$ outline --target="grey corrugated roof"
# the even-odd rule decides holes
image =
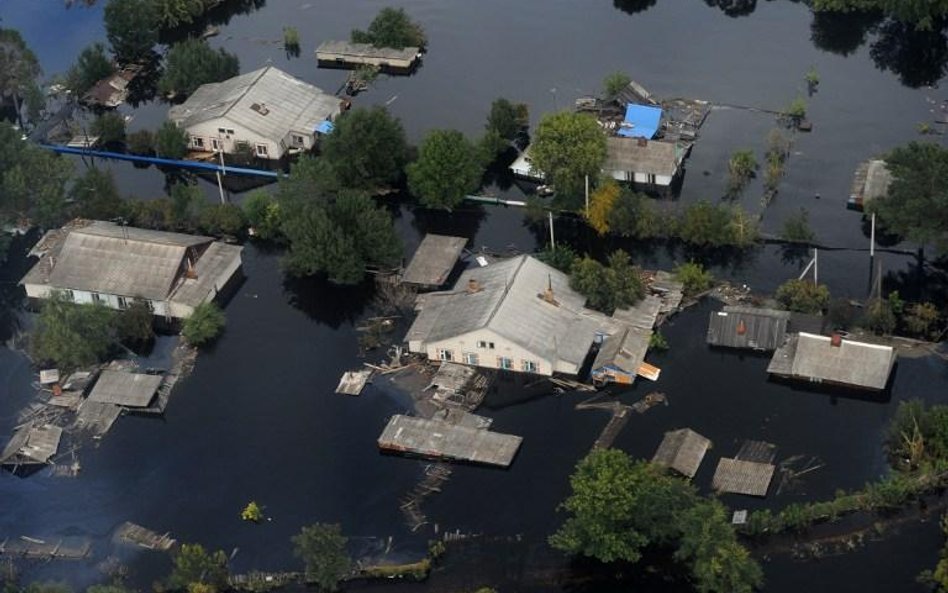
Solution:
[[[20,428],[13,436],[0,455],[0,464],[10,465],[46,463],[57,452],[63,431],[61,427],[50,424],[39,426],[29,424]]]
[[[612,172],[616,171],[667,176],[673,176],[677,171],[685,150],[675,143],[651,140],[640,143],[638,139],[615,137],[607,137],[607,155],[603,167],[604,171]]]
[[[209,295],[215,294],[224,286],[220,285],[230,279],[221,277],[225,270],[233,264],[235,260],[241,260],[242,247],[221,242],[212,242],[194,265],[194,272],[193,277],[185,277],[169,299],[174,302],[192,306],[196,306],[207,300]]]
[[[427,234],[422,241],[402,276],[402,282],[412,284],[435,287],[443,285],[447,280],[467,242],[467,238],[433,234]]]
[[[774,464],[761,463],[729,458],[721,458],[712,480],[712,488],[717,491],[765,497],[768,491],[775,469]]]
[[[225,117],[235,126],[243,127],[276,142],[282,141],[290,131],[312,133],[316,125],[327,119],[333,119],[340,111],[340,99],[324,92],[317,87],[296,78],[272,66],[267,66],[258,70],[238,76],[222,82],[202,85],[183,104],[172,107],[169,111],[169,118],[181,127],[187,128],[197,124]],[[266,105],[267,114],[263,116],[258,110],[252,109],[252,105]]]
[[[892,347],[843,339],[839,346],[832,346],[830,337],[804,333],[800,333],[790,340],[786,346],[776,351],[768,368],[770,373],[798,378],[879,390],[884,389],[898,354]]]
[[[89,396],[88,401],[132,407],[147,407],[163,381],[163,376],[110,370],[103,370]]]
[[[785,342],[790,312],[750,307],[725,306],[723,310],[711,313],[707,335],[707,341],[709,345],[739,348],[749,348],[759,350],[774,350]]]
[[[613,336],[607,337],[601,347],[592,365],[593,371],[607,366],[612,366],[634,375],[644,361],[650,342],[652,330],[630,326]]]
[[[406,60],[410,61],[416,58],[421,50],[417,47],[407,47],[400,49],[377,47],[370,44],[358,43],[352,43],[345,41],[325,41],[316,48],[317,59],[322,59],[319,54],[330,54],[363,58],[376,58],[394,60]]]
[[[672,468],[688,478],[694,477],[708,449],[711,445],[711,441],[693,430],[685,428],[673,431],[666,432],[660,445],[652,459],[653,463]]]
[[[478,329],[488,328],[531,352],[550,360],[563,361],[580,367],[588,352],[596,331],[610,322],[609,318],[585,309],[585,297],[570,289],[568,276],[530,256],[523,255],[482,267],[465,270],[458,281],[456,290],[427,294],[422,309],[409,331],[407,341],[433,342],[465,334]],[[557,305],[546,302],[540,295],[551,286]],[[466,289],[473,279],[480,289],[472,293]]]

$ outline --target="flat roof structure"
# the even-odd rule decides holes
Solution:
[[[463,250],[467,243],[467,238],[433,234],[427,234],[422,241],[402,276],[401,281],[405,283],[434,288],[440,287],[446,283]]]
[[[108,432],[114,423],[122,413],[122,407],[117,405],[92,401],[86,399],[80,404],[75,423],[76,428],[88,432],[94,438],[99,438]]]
[[[0,465],[24,465],[45,464],[58,450],[62,434],[62,428],[49,424],[37,426],[29,424],[16,431],[0,455]]]
[[[689,478],[693,478],[697,471],[707,451],[711,446],[711,441],[693,430],[686,428],[667,432],[652,459],[652,463],[668,467]]]
[[[369,65],[383,68],[410,69],[420,57],[421,51],[420,47],[407,47],[400,49],[380,47],[363,43],[353,43],[345,41],[325,41],[318,46],[315,53],[317,60],[321,65],[327,64],[354,65]]]
[[[95,384],[88,398],[91,402],[117,405],[132,408],[143,408],[148,406],[156,394],[163,380],[163,375],[156,375],[110,370],[103,370]]]
[[[763,351],[772,351],[783,345],[787,336],[787,329],[791,314],[786,311],[750,307],[726,306],[722,310],[711,313],[707,335],[707,344],[714,346],[751,349]]]
[[[885,388],[898,355],[892,347],[856,341],[834,336],[824,336],[806,333],[800,333],[790,337],[786,344],[775,352],[767,369],[768,373],[782,377],[880,391]]]
[[[494,432],[487,430],[455,425],[440,420],[426,419],[395,414],[390,420],[378,440],[379,447],[384,450],[413,454],[430,458],[471,462],[506,467],[510,465],[518,450],[522,441],[522,437]]]
[[[603,167],[604,171],[612,172],[619,171],[672,177],[676,175],[687,151],[686,147],[677,143],[635,138],[607,137],[607,154]]]
[[[749,495],[762,497],[766,496],[776,467],[771,464],[728,458],[721,458],[712,480],[712,487],[715,491]]]
[[[860,164],[854,175],[853,185],[849,200],[850,204],[857,207],[862,207],[874,200],[886,196],[893,179],[886,162],[879,159],[873,159]]]

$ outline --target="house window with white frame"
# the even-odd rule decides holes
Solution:
[[[498,368],[506,370],[513,370],[513,361],[510,357],[498,356],[497,359],[497,364]]]
[[[292,134],[291,136],[292,142],[294,146],[299,147],[305,146],[305,137],[301,135],[297,134]]]
[[[439,360],[444,361],[453,361],[453,352],[449,349],[438,349],[437,354]]]
[[[196,136],[192,136],[191,140],[192,144],[192,147],[202,149],[204,148],[204,138]]]
[[[128,308],[128,302],[126,297],[122,296],[118,296],[117,299],[118,308],[122,310],[124,310]]]
[[[75,299],[73,290],[69,289],[63,289],[61,292],[65,299],[69,301],[70,302],[75,302]]]
[[[534,373],[538,372],[538,365],[535,361],[527,360],[521,360],[521,369],[523,372]]]
[[[212,138],[211,141],[212,150],[216,151],[220,151],[221,149],[221,144],[220,140],[216,138]]]
[[[264,144],[256,144],[255,151],[257,156],[263,158],[267,158],[269,155],[268,150],[268,146]]]
[[[103,300],[101,295],[98,293],[93,292],[91,295],[92,300],[93,304],[102,304]]]
[[[475,365],[475,366],[479,364],[479,358],[478,354],[465,352],[462,357],[465,364],[471,365]]]

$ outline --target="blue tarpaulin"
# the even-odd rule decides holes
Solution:
[[[334,124],[329,120],[325,120],[316,125],[315,131],[321,134],[328,134],[332,132],[334,128]]]
[[[650,139],[655,136],[658,130],[662,113],[662,109],[658,107],[634,104],[628,104],[624,122],[617,132],[619,136]]]

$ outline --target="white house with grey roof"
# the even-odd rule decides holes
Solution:
[[[20,282],[30,299],[48,299],[54,291],[60,291],[77,303],[99,303],[114,309],[125,310],[136,298],[147,301],[155,315],[173,319],[187,318],[199,304],[215,299],[238,273],[241,265],[241,247],[224,243],[209,237],[150,230],[118,225],[110,222],[77,220],[60,229],[49,231],[29,254],[41,258]]]
[[[568,276],[530,256],[523,255],[484,266],[463,271],[454,290],[429,293],[419,297],[419,312],[406,337],[411,352],[425,354],[432,360],[452,361],[475,366],[503,369],[549,376],[555,373],[577,375],[597,337],[615,332],[617,323],[611,318],[584,307],[586,298],[570,288]]]
[[[272,66],[262,68],[221,82],[202,85],[183,103],[169,109],[169,119],[188,132],[190,149],[202,151],[233,153],[240,144],[248,144],[258,158],[279,160],[290,150],[310,150],[316,145],[317,134],[331,132],[333,121],[342,110],[343,100]]]

